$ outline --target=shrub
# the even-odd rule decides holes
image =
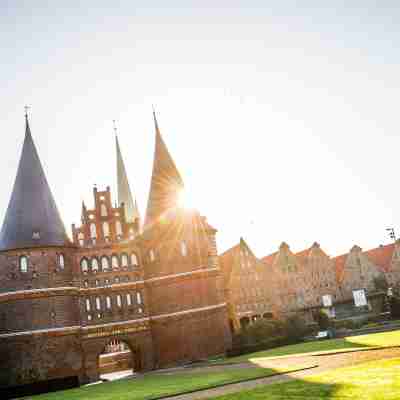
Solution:
[[[235,347],[235,346],[231,349],[227,351],[227,356],[232,357],[259,351],[267,350],[278,347],[296,343],[296,340],[290,339],[286,337],[282,336],[274,337],[263,341],[256,344],[247,345],[243,345],[239,347]]]
[[[285,336],[286,336],[290,339],[299,339],[303,337],[307,334],[307,328],[305,323],[303,319],[296,315],[289,317],[285,322],[284,328]]]
[[[237,355],[267,349],[297,342],[307,334],[310,330],[305,323],[300,317],[295,315],[296,316],[289,317],[286,321],[274,320],[268,320],[262,319],[258,320],[239,333],[233,336],[233,348],[229,353],[229,355]]]
[[[326,330],[331,326],[331,322],[328,316],[324,311],[320,310],[319,311],[316,316],[316,317],[320,330]]]
[[[238,336],[236,340],[243,345],[251,345],[256,344],[277,336],[284,334],[284,326],[282,322],[275,320],[268,320],[260,319],[249,326],[246,330],[241,332]]]
[[[353,321],[351,320],[335,320],[334,323],[334,328],[339,329],[353,329]]]

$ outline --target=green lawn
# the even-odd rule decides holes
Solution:
[[[338,339],[324,340],[290,345],[235,357],[223,359],[223,362],[227,363],[248,361],[252,359],[259,358],[273,357],[297,354],[301,354],[319,352],[340,351],[344,351],[357,348],[377,347],[400,346],[400,330],[396,331],[386,332]]]
[[[219,400],[288,400],[292,399],[301,400],[319,400],[327,399],[336,400],[340,399],[385,400],[398,400],[400,397],[400,359],[390,359],[370,362],[351,367],[342,368],[327,372],[326,373],[289,382],[264,386],[248,391],[239,392],[235,394],[222,396],[217,398]]]
[[[153,374],[133,379],[127,379],[63,391],[56,392],[30,397],[36,400],[127,400],[138,400],[151,399],[162,395],[173,394],[203,388],[207,388],[233,382],[236,382],[248,379],[268,376],[277,372],[276,370],[262,368],[250,367],[248,368],[227,368],[223,371],[209,371],[206,367],[204,372],[192,373],[184,372],[180,372],[165,374]],[[281,370],[281,372],[288,372],[300,368],[301,366]]]

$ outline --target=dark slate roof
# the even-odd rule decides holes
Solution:
[[[175,164],[160,133],[155,113],[153,113],[156,133],[155,149],[152,176],[146,214],[145,227],[147,227],[158,220],[162,216],[170,210],[176,208],[178,204],[178,199],[179,193],[184,187],[183,181]]]
[[[0,235],[0,250],[6,250],[29,247],[62,245],[69,244],[69,240],[45,175],[35,146],[31,134],[27,117],[26,120],[26,130],[22,153],[12,193]]]

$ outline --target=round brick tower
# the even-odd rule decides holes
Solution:
[[[73,268],[75,249],[68,238],[41,164],[30,130],[28,119],[25,114],[26,122],[25,139],[13,190],[0,235],[0,387],[13,387],[69,380],[77,383],[81,377],[82,362],[79,335],[78,289],[73,286]]]

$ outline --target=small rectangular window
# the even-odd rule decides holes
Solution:
[[[21,272],[26,273],[28,270],[28,260],[27,256],[21,256],[19,260],[19,264],[20,270]]]

